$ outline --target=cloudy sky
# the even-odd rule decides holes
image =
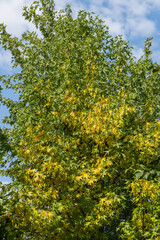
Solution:
[[[55,0],[57,10],[64,8],[67,3],[71,5],[74,17],[79,10],[85,10],[94,12],[98,15],[103,19],[110,30],[110,34],[117,35],[122,35],[130,44],[134,46],[134,55],[138,58],[142,55],[143,51],[144,42],[147,37],[153,37],[152,49],[153,53],[153,59],[160,64],[160,57],[159,59],[160,51],[160,0],[81,0]],[[0,23],[6,23],[8,32],[18,37],[27,29],[30,30],[34,30],[34,26],[30,23],[26,22],[22,16],[22,10],[23,6],[29,6],[34,0],[0,0]],[[11,57],[9,52],[5,52],[0,46],[0,74],[6,74],[11,72],[11,62],[10,64]],[[1,106],[0,109],[0,120],[7,114],[7,110]],[[12,91],[3,91],[4,95],[13,95]],[[0,126],[3,124],[0,121]]]
[[[95,0],[55,0],[56,7],[58,10],[66,6],[66,4],[71,4],[74,15],[80,10],[84,9],[85,10],[94,12],[100,16],[106,23],[110,29],[110,33],[116,35],[118,34],[123,35],[126,40],[130,42],[130,44],[134,46],[134,53],[136,57],[140,57],[142,53],[145,39],[148,37],[153,37],[153,48],[152,46],[154,60],[159,62],[160,44],[159,37],[160,39],[160,13],[160,0]],[[34,0],[0,0],[0,22],[6,23],[8,32],[18,36],[27,29],[31,30],[35,29],[34,28],[31,23],[26,22],[22,16],[22,10],[23,6],[27,6],[31,4]],[[5,52],[0,48],[0,70],[6,70],[10,65],[10,54]]]

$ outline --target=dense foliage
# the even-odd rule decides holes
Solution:
[[[55,12],[54,0],[40,0],[34,2],[30,8],[24,8],[23,17],[34,24],[40,33],[28,32],[23,33],[21,39],[14,37],[7,33],[6,28],[2,23],[0,30],[0,41],[4,49],[11,51],[13,58],[13,67],[20,67],[21,71],[11,76],[1,76],[2,81],[6,88],[13,88],[19,95],[19,101],[3,98],[1,102],[9,108],[10,116],[3,120],[11,125],[10,130],[3,130],[7,137],[10,150],[0,165],[9,164],[8,169],[2,173],[10,176],[13,182],[10,191],[10,197],[6,200],[5,214],[9,213],[9,218],[14,228],[11,239],[98,239],[107,239],[111,240],[122,239],[160,239],[160,187],[159,140],[160,134],[159,107],[160,73],[158,64],[152,61],[150,48],[151,40],[147,39],[145,43],[144,54],[137,62],[133,56],[132,51],[127,42],[120,37],[113,37],[109,35],[108,29],[100,19],[93,14],[82,11],[78,13],[77,18],[73,19],[70,6],[59,12]]]

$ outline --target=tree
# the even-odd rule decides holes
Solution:
[[[1,25],[0,34],[3,47],[11,51],[13,58],[13,67],[20,66],[21,71],[11,76],[3,77],[3,83],[8,88],[10,87],[19,93],[19,98],[18,102],[3,98],[2,102],[9,108],[10,116],[4,120],[13,127],[7,133],[8,141],[12,150],[7,159],[10,165],[6,172],[12,179],[14,188],[8,202],[8,213],[11,213],[11,220],[15,228],[21,235],[18,239],[114,239],[158,239],[160,232],[159,182],[160,178],[159,149],[159,65],[153,62],[150,49],[151,39],[145,41],[144,55],[137,61],[133,58],[132,51],[127,42],[123,40],[121,36],[115,37],[110,36],[108,29],[98,17],[84,11],[79,12],[76,19],[73,19],[70,6],[56,13],[53,0],[40,0],[33,3],[30,8],[24,8],[23,16],[34,24],[41,33],[40,37],[36,32],[23,32],[21,39],[14,37],[7,33],[5,26]]]

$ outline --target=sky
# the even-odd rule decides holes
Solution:
[[[55,5],[57,10],[63,9],[67,4],[71,5],[74,17],[76,17],[77,12],[80,10],[84,10],[96,13],[99,17],[105,21],[105,23],[109,28],[110,34],[114,35],[122,35],[125,40],[129,41],[129,44],[134,46],[133,54],[139,59],[143,52],[144,42],[146,38],[153,38],[152,44],[153,60],[160,64],[160,57],[159,59],[160,51],[160,0],[80,0],[55,0]],[[0,23],[4,23],[7,27],[7,31],[14,36],[20,37],[23,32],[27,30],[33,31],[35,29],[33,25],[25,20],[22,16],[22,10],[24,6],[28,6],[35,0],[0,0]],[[12,73],[11,58],[10,52],[3,50],[0,45],[0,75],[5,74]],[[0,105],[0,127],[3,127],[2,120],[3,117],[9,113],[6,108]],[[10,90],[3,90],[3,95],[15,99],[18,97]],[[3,182],[7,182],[8,178],[3,178]]]

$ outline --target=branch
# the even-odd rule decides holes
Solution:
[[[13,215],[11,213],[7,213],[5,214],[0,216],[0,218],[2,218],[7,217]]]

